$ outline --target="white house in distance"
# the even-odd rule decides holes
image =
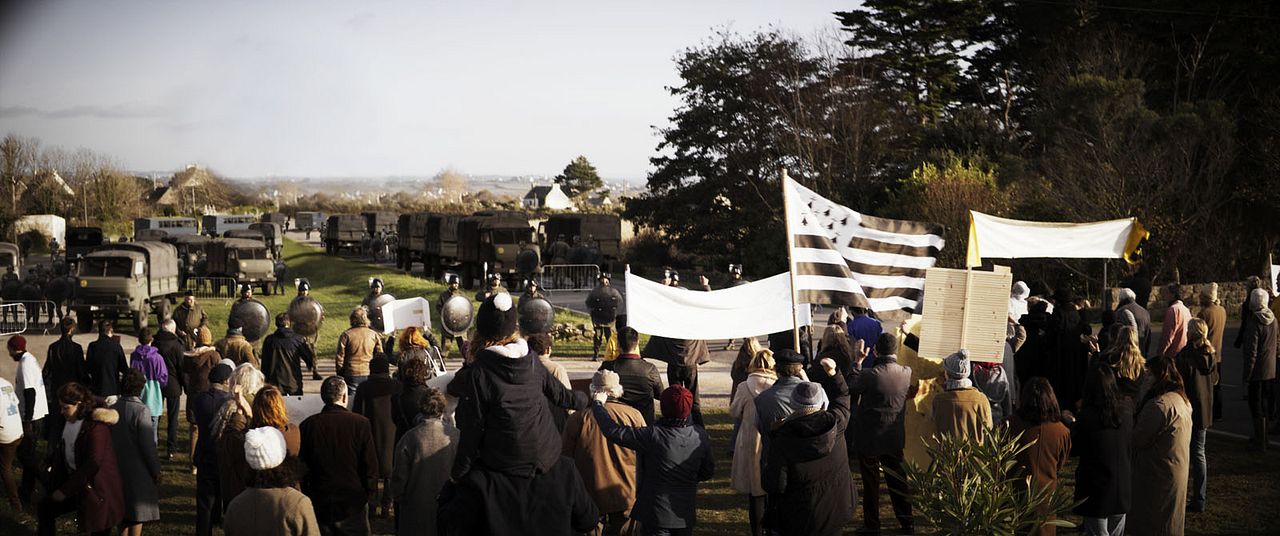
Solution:
[[[523,208],[531,210],[567,210],[572,208],[573,204],[570,198],[561,188],[559,184],[553,184],[542,186],[534,185],[523,198],[522,203]]]

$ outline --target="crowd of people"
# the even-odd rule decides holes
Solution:
[[[234,328],[216,343],[191,299],[153,335],[144,329],[127,358],[110,321],[101,321],[87,352],[72,339],[76,322],[66,318],[42,368],[19,335],[8,338],[7,349],[18,366],[14,383],[0,379],[0,432],[0,465],[7,500],[16,511],[34,507],[39,534],[54,534],[60,517],[74,512],[80,532],[141,534],[146,524],[160,519],[161,460],[187,454],[195,477],[196,534],[208,536],[220,525],[225,534],[370,534],[372,518],[391,518],[398,534],[692,534],[696,525],[699,485],[712,477],[716,463],[697,397],[697,365],[698,341],[652,340],[642,352],[640,334],[620,321],[613,329],[617,352],[594,373],[586,393],[574,390],[546,334],[520,334],[513,297],[503,291],[485,296],[476,314],[474,336],[463,344],[464,365],[438,383],[426,352],[437,345],[428,331],[411,328],[389,341],[372,328],[367,308],[354,308],[334,354],[338,373],[320,385],[321,410],[294,424],[284,398],[302,393],[301,365],[314,366],[315,350],[292,331],[288,313],[278,315],[260,354]],[[943,359],[938,378],[924,378],[897,359],[902,347],[918,348],[917,336],[884,328],[873,312],[861,309],[834,313],[816,349],[745,338],[732,368],[730,486],[746,498],[750,534],[839,535],[861,514],[860,533],[879,534],[882,480],[898,527],[914,534],[913,489],[903,475],[908,436],[905,423],[908,404],[930,390],[927,414],[935,433],[988,442],[994,427],[1008,427],[1023,445],[1015,471],[1038,489],[1056,489],[1069,457],[1078,457],[1074,494],[1085,535],[1181,534],[1186,512],[1204,511],[1207,503],[1205,434],[1221,411],[1220,364],[1226,315],[1212,285],[1200,294],[1194,318],[1175,285],[1160,334],[1152,333],[1146,297],[1125,288],[1095,335],[1085,314],[1089,305],[1062,290],[1044,299],[1019,282],[1012,290],[1004,354],[977,357],[962,349]],[[1244,306],[1240,338],[1257,448],[1264,448],[1276,406],[1274,391],[1277,325],[1264,289],[1254,288]],[[648,350],[676,353],[666,387]],[[190,427],[189,451],[177,442],[182,421]],[[16,459],[23,472],[19,484],[9,466]],[[37,459],[38,440],[46,441],[46,459]],[[855,459],[860,476],[861,497],[851,470]],[[169,417],[162,445],[161,417]],[[1052,524],[1033,531],[1053,535]]]

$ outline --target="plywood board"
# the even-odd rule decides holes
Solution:
[[[1009,293],[1012,283],[1012,275],[1007,269],[994,272],[931,268],[926,273],[919,356],[932,359],[940,359],[962,348],[968,348],[972,361],[1001,362],[1003,358]]]
[[[430,312],[430,304],[424,297],[411,298],[395,300],[381,307],[384,326],[384,333],[390,333],[412,326],[427,328],[431,325]]]

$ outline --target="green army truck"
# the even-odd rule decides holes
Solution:
[[[159,323],[166,318],[180,290],[177,252],[173,246],[162,242],[145,241],[107,244],[85,255],[78,267],[79,286],[71,305],[83,332],[91,332],[94,321],[101,318],[117,319],[130,316],[139,331],[148,326],[148,315],[154,312]]]
[[[362,240],[366,232],[366,220],[360,215],[343,214],[341,215],[332,215],[328,218],[323,236],[326,253],[330,255],[335,255],[344,250],[361,253]]]
[[[574,237],[578,237],[583,246],[593,253],[583,256],[587,263],[599,265],[601,269],[607,272],[612,272],[621,257],[622,230],[620,217],[613,214],[583,213],[563,213],[551,215],[539,225],[539,238],[544,250],[547,254],[546,264],[567,264],[578,260],[571,250],[562,246],[563,252],[553,252],[553,245],[563,236],[566,245],[571,245]],[[560,254],[565,258],[559,259],[553,258]]]
[[[414,263],[424,263],[424,271],[431,272],[426,260],[426,247],[427,227],[432,214],[428,212],[418,212],[420,213],[401,214],[398,219],[396,232],[398,239],[397,264],[399,268],[409,272],[412,268]]]
[[[519,280],[531,278],[542,272],[540,249],[528,217],[519,212],[479,212],[472,216],[458,220],[456,264],[461,274],[462,284],[483,280],[486,267],[490,273],[500,273],[509,288],[517,288]]]
[[[210,241],[206,246],[207,255],[206,268],[209,277],[234,279],[237,287],[245,284],[260,287],[262,295],[269,295],[271,288],[275,281],[274,258],[271,252],[261,240],[238,238],[223,238]],[[220,291],[216,284],[214,292]]]

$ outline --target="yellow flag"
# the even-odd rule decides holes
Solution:
[[[1133,224],[1128,238],[1126,242],[1123,257],[1128,264],[1137,264],[1143,261],[1143,250],[1149,238],[1150,234],[1140,223],[1135,216],[1132,220]]]
[[[967,254],[966,267],[973,268],[981,266],[982,262],[977,245],[977,235],[972,212],[970,210],[970,224],[967,243]]]

